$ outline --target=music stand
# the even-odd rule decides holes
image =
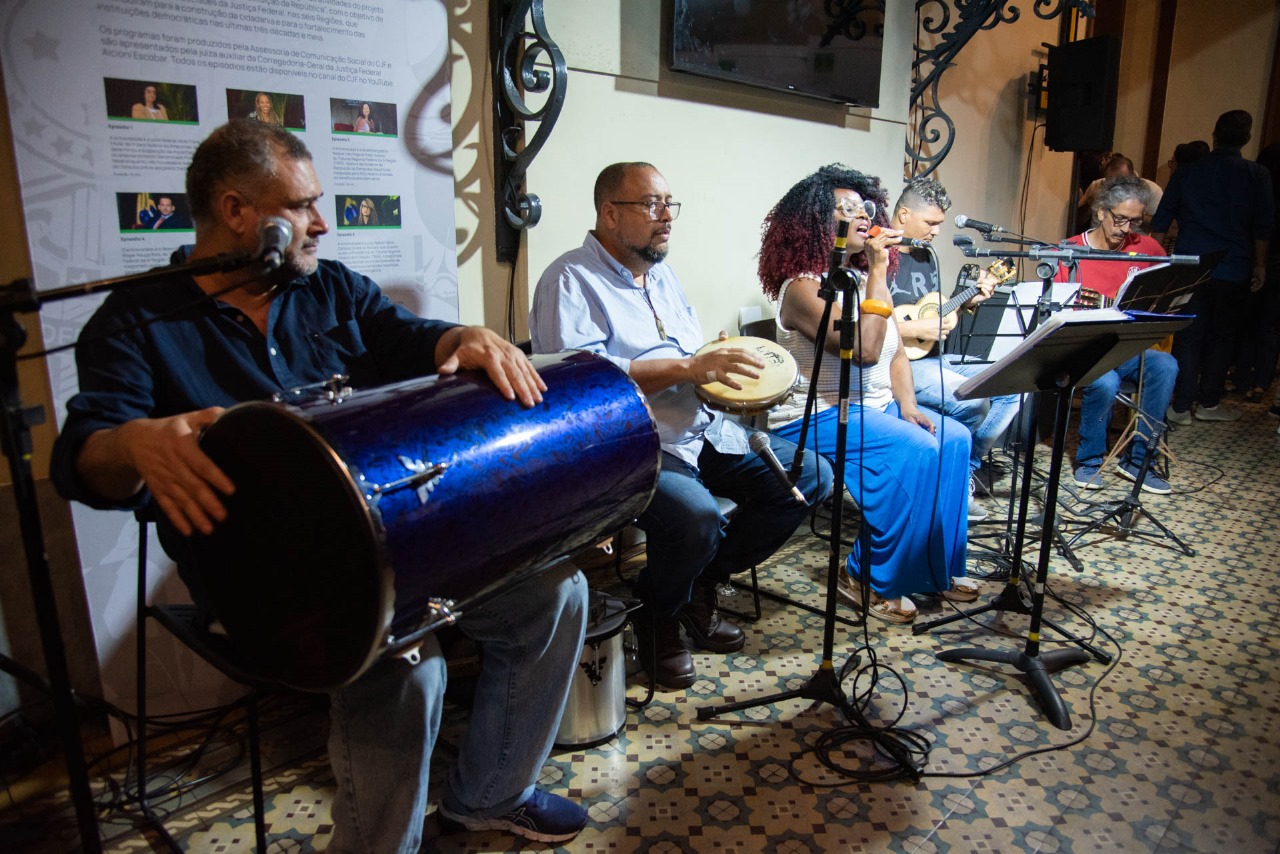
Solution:
[[[1051,672],[1085,662],[1089,656],[1083,649],[1063,649],[1039,652],[1044,593],[1054,537],[1055,508],[1063,457],[1072,390],[1081,383],[1088,383],[1143,351],[1153,343],[1189,324],[1189,319],[1145,316],[1129,317],[1112,309],[1063,313],[1052,317],[1003,359],[961,385],[955,393],[960,398],[1041,392],[1053,394],[1055,406],[1051,461],[1047,480],[1038,560],[1026,644],[1021,652],[975,648],[945,650],[937,654],[941,661],[956,662],[969,660],[1008,663],[1028,676],[1049,722],[1063,730],[1071,728],[1069,712],[1049,677]],[[1015,541],[1014,566],[1020,565],[1026,525],[1026,508],[1030,493],[1029,479],[1024,479],[1022,505]],[[959,616],[970,616],[999,606],[1005,600],[1003,592],[992,606],[984,606]]]
[[[1168,314],[1186,307],[1198,286],[1207,280],[1224,253],[1216,252],[1203,256],[1199,265],[1158,264],[1135,272],[1116,294],[1116,307],[1124,311]],[[1168,429],[1163,413],[1156,413],[1153,418],[1157,423],[1146,442],[1146,450],[1129,491],[1123,499],[1093,505],[1105,509],[1103,514],[1091,520],[1067,540],[1068,547],[1112,520],[1116,521],[1121,536],[1134,535],[1153,540],[1166,539],[1172,541],[1185,556],[1195,556],[1196,552],[1145,508],[1140,501],[1141,488],[1154,461],[1159,444]],[[1158,530],[1152,531],[1137,527],[1136,522],[1144,519]],[[1139,401],[1136,418],[1145,417]],[[1138,441],[1135,428],[1134,441]]]

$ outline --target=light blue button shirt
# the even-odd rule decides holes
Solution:
[[[695,311],[687,301],[675,272],[664,262],[651,267],[646,277],[646,289],[636,285],[631,271],[611,256],[590,232],[581,246],[560,256],[543,273],[535,289],[529,323],[534,353],[552,353],[567,349],[580,349],[601,355],[629,372],[632,360],[682,358],[693,355],[705,342]],[[646,395],[657,424],[662,448],[695,468],[705,440],[721,453],[744,454],[749,451],[746,433],[741,425],[704,406],[691,383],[683,383]],[[659,318],[667,337],[664,341],[657,330]]]

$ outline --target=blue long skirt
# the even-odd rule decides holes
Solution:
[[[861,509],[863,524],[869,528],[871,588],[885,599],[950,589],[951,578],[965,575],[968,517],[968,461],[972,439],[969,430],[959,422],[924,409],[936,427],[936,435],[900,418],[897,403],[891,403],[885,411],[849,404],[845,487]],[[834,407],[822,411],[814,418],[806,445],[834,462],[839,411]],[[846,563],[855,578],[860,576],[862,540],[861,536]],[[774,431],[780,436],[798,442],[802,422],[798,419]]]

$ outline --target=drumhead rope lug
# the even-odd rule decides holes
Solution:
[[[292,388],[272,394],[271,401],[277,403],[295,404],[314,399],[322,399],[334,404],[343,402],[354,393],[349,383],[349,376],[344,374],[335,374],[322,381]]]
[[[426,504],[429,496],[441,474],[449,467],[448,463],[435,464],[411,459],[399,454],[396,458],[405,468],[414,473],[406,477],[380,485],[374,484],[366,486],[366,499],[375,504],[381,496],[404,488],[412,488],[416,491],[420,504]]]

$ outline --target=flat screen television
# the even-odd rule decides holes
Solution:
[[[856,106],[878,107],[884,18],[883,3],[876,0],[673,0],[672,69]]]

